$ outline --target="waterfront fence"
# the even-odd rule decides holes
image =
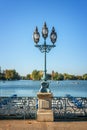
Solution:
[[[38,99],[35,97],[17,97],[17,95],[15,95],[11,97],[0,97],[0,119],[36,119],[38,106]],[[52,102],[52,108],[54,115],[54,120],[67,119],[77,119],[82,118],[87,119],[87,96],[86,98],[84,97],[73,97],[69,95],[66,95],[66,97],[53,97]]]

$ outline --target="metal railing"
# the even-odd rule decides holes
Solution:
[[[36,105],[36,100],[38,99],[31,97],[20,97],[10,98],[10,99],[9,101],[7,97],[3,97],[1,98],[0,99],[0,118],[2,119],[9,118],[13,118],[11,119],[16,118],[23,119],[27,118],[31,119],[35,119],[36,117],[37,110]]]
[[[54,97],[52,101],[52,107],[54,114],[54,118],[55,120],[60,119],[75,119],[80,118],[78,119],[82,118],[87,119],[87,98],[79,97],[78,98],[72,97],[74,98],[66,97]]]
[[[14,119],[12,118],[19,119],[36,119],[38,105],[37,98],[33,97],[21,97],[13,96],[11,97],[0,97],[0,119],[6,119],[4,118]],[[71,119],[82,118],[87,119],[87,98],[81,97],[77,97],[79,98],[72,97],[68,95],[67,97],[54,97],[52,100],[52,107],[54,114],[54,118],[55,120],[64,119]]]

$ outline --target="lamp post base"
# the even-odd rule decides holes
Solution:
[[[46,122],[53,122],[54,120],[53,115],[53,111],[51,110],[45,110],[47,111],[43,110],[45,111],[39,111],[38,109],[37,114],[37,121]]]
[[[37,94],[38,100],[38,106],[37,117],[37,121],[48,121],[49,122],[54,120],[53,112],[51,108],[52,104],[52,97],[53,97],[52,93],[39,93]]]
[[[50,93],[51,91],[49,88],[49,82],[45,81],[42,81],[41,83],[41,87],[39,91],[39,92],[44,93]]]

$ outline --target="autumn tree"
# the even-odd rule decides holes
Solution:
[[[5,73],[5,78],[8,80],[16,80],[20,79],[20,77],[18,73],[14,70],[6,70]]]
[[[42,76],[41,73],[41,71],[35,70],[33,70],[32,75],[32,79],[35,80],[40,80]]]

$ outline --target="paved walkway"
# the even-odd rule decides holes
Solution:
[[[24,120],[26,121],[22,120],[0,120],[0,130],[87,130],[87,122],[81,122],[83,121],[79,122],[38,122],[34,120]]]

